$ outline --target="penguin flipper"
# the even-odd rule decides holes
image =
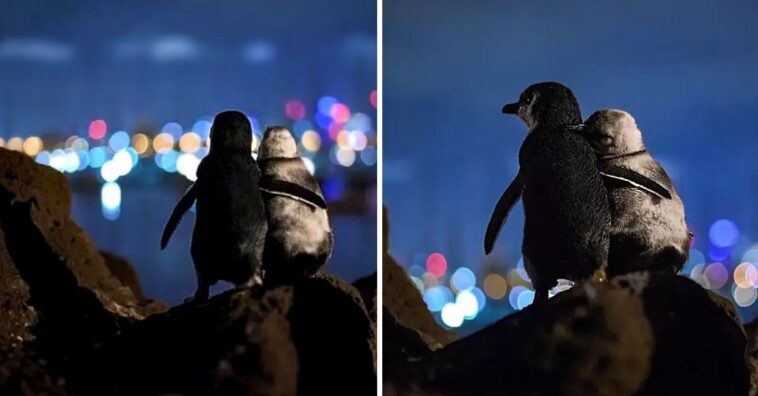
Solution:
[[[268,177],[261,178],[260,185],[261,190],[276,195],[284,195],[310,204],[323,209],[327,209],[327,204],[323,198],[318,194],[311,191],[295,183],[293,183]]]
[[[520,198],[524,188],[523,176],[520,170],[518,174],[507,188],[498,201],[494,209],[487,227],[484,243],[485,254],[489,254],[492,250],[495,242],[502,228],[505,223],[510,212]]]
[[[185,212],[191,208],[197,197],[197,190],[196,183],[193,183],[185,192],[184,194],[173,210],[164,228],[161,239],[161,250],[164,249],[180,221]]]
[[[672,199],[672,196],[668,189],[657,182],[649,178],[631,170],[611,165],[600,166],[601,176],[613,179],[623,181],[635,187],[639,188],[659,197],[665,199]]]

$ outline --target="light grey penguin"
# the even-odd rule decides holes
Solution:
[[[165,247],[184,213],[196,202],[196,221],[192,237],[191,252],[195,266],[198,284],[194,299],[201,301],[207,299],[210,287],[221,279],[239,285],[261,284],[262,257],[267,231],[267,221],[264,202],[259,186],[260,170],[252,154],[252,131],[248,118],[239,111],[224,111],[215,117],[210,134],[210,152],[201,161],[197,170],[197,180],[186,192],[174,209],[164,229],[161,241],[161,249]]]
[[[333,244],[333,234],[329,221],[326,203],[318,183],[297,153],[297,145],[290,131],[281,126],[273,126],[266,129],[259,148],[258,159],[262,172],[261,184],[267,211],[269,228],[264,251],[264,266],[266,282],[288,282],[304,276],[311,276],[326,263],[331,255]]]
[[[595,112],[578,131],[586,138],[597,155],[599,168],[604,174],[608,168],[629,170],[644,176],[665,188],[668,196],[662,196],[657,192],[630,185],[628,180],[620,180],[606,174],[605,179],[610,201],[612,220],[607,273],[610,276],[641,270],[663,271],[676,273],[682,269],[688,257],[691,235],[686,224],[684,205],[666,172],[647,150],[635,120],[630,114],[621,110],[608,109]]]

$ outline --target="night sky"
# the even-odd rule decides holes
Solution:
[[[98,0],[56,1],[0,0],[0,138],[40,136],[49,150],[61,146],[70,135],[87,136],[89,123],[99,118],[108,122],[109,136],[116,130],[143,131],[153,137],[165,123],[178,122],[186,132],[199,120],[210,120],[219,111],[231,108],[242,110],[262,125],[294,124],[285,114],[285,102],[294,100],[305,106],[305,119],[313,123],[318,100],[326,95],[375,120],[377,114],[369,96],[376,88],[376,2],[343,0],[295,1],[204,0],[103,2]],[[166,251],[159,251],[160,232],[173,207],[190,182],[182,176],[158,169],[151,157],[141,159],[132,173],[118,180],[122,191],[120,215],[115,221],[105,219],[102,212],[99,169],[88,169],[69,175],[74,191],[73,214],[99,248],[124,256],[136,267],[146,295],[175,305],[194,292],[195,278],[189,253],[189,241],[194,220],[191,212],[185,216]],[[336,248],[328,269],[350,281],[374,272],[376,248],[375,191],[375,166],[355,154],[353,167],[339,166],[325,149],[313,160],[326,194],[335,197],[330,207]],[[320,129],[322,140],[330,139],[326,130]]]
[[[579,100],[585,118],[600,108],[619,108],[630,112],[636,119],[648,149],[668,171],[685,203],[688,223],[697,236],[696,247],[706,254],[705,264],[715,261],[708,257],[710,225],[718,219],[728,219],[738,226],[740,240],[724,263],[731,273],[745,251],[758,241],[758,165],[755,161],[758,133],[758,3],[752,1],[641,1],[609,4],[603,1],[559,2],[521,1],[481,1],[477,2],[385,0],[384,5],[384,200],[391,216],[391,252],[405,265],[424,264],[424,257],[435,251],[446,255],[449,269],[467,265],[479,276],[484,272],[483,234],[495,202],[516,173],[518,150],[527,130],[518,118],[500,114],[502,104],[513,102],[527,85],[542,81],[560,81],[571,88]],[[519,258],[523,223],[521,204],[517,205],[499,238],[493,261],[513,266]],[[754,316],[752,308],[740,310],[746,320]],[[718,291],[730,296],[729,284]]]

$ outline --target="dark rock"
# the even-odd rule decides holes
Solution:
[[[754,396],[758,395],[758,319],[756,319],[744,326],[748,342],[747,353],[748,366],[750,371],[751,379],[751,386],[750,395]]]
[[[347,283],[326,274],[299,280],[291,285],[232,290],[201,303],[190,303],[148,316],[149,308],[140,298],[139,286],[128,264],[111,260],[112,273],[99,253],[89,243],[85,235],[68,218],[67,187],[55,172],[0,151],[0,303],[6,311],[0,325],[0,394],[97,395],[170,394],[197,395],[247,395],[376,394],[375,329],[357,290]],[[81,240],[66,247],[59,243],[62,234]],[[18,172],[7,169],[8,162],[17,165]]]
[[[292,330],[292,338],[297,348],[300,365],[298,388],[301,394],[340,394],[371,395],[376,394],[376,336],[374,322],[370,319],[357,290],[348,283],[329,275],[322,273],[314,278],[306,278],[293,285],[294,295],[294,305],[288,316]]]
[[[293,305],[293,290],[287,286],[271,290],[233,290],[214,297],[202,304],[186,304],[173,308],[167,312],[153,315],[129,328],[97,352],[91,364],[83,367],[81,375],[91,378],[83,394],[152,394],[295,395],[297,387],[298,360],[295,347],[290,338],[290,325],[287,316]]]
[[[69,185],[65,177],[51,167],[38,164],[25,154],[0,148],[0,184],[14,200],[34,203],[31,207],[31,219],[42,234],[47,244],[57,256],[62,259],[75,276],[78,283],[94,292],[97,297],[109,311],[138,319],[145,316],[137,299],[128,287],[123,285],[110,273],[102,257],[84,232],[70,217],[71,197]]]
[[[3,317],[0,321],[0,346],[14,348],[31,339],[29,327],[36,322],[36,315],[31,307],[27,303],[29,298],[28,287],[19,274],[11,258],[8,254],[5,244],[5,235],[0,226],[0,309]]]
[[[396,374],[396,370],[403,370],[404,364],[411,360],[417,359],[453,341],[455,336],[438,325],[429,311],[419,291],[411,282],[406,272],[391,256],[388,251],[389,245],[389,224],[386,208],[383,212],[384,231],[383,278],[383,364],[384,380],[391,379]]]
[[[688,278],[674,275],[639,273],[618,278],[613,282],[634,291],[644,303],[646,316],[651,324],[656,343],[650,374],[638,395],[686,394],[708,394],[741,395],[747,394],[750,386],[750,377],[745,356],[747,344],[745,333],[733,315],[734,309],[731,303],[722,298],[715,299],[713,294]]]
[[[600,395],[747,394],[749,385],[748,373],[744,358],[745,340],[741,330],[718,303],[711,299],[708,292],[687,278],[666,274],[635,273],[619,277],[608,283],[579,285],[541,304],[506,317],[485,329],[434,352],[417,362],[411,362],[397,372],[405,373],[388,385],[397,394],[492,395],[505,393],[511,395]]]
[[[129,262],[124,258],[112,253],[104,251],[99,251],[104,260],[106,266],[113,276],[117,278],[121,284],[129,288],[136,298],[141,309],[141,312],[145,317],[155,313],[165,312],[168,308],[162,303],[156,300],[148,298],[144,295],[137,273]]]
[[[71,394],[65,388],[65,381],[59,377],[55,378],[51,376],[43,361],[24,348],[20,347],[12,348],[0,347],[0,395],[37,396],[41,395],[54,396],[66,396]]]
[[[367,310],[370,317],[376,324],[377,316],[377,274],[376,273],[360,278],[351,284],[358,290],[362,298],[364,306]]]

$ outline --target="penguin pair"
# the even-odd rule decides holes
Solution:
[[[298,275],[311,275],[329,259],[332,246],[332,235],[326,213],[326,204],[317,183],[297,154],[295,140],[286,128],[276,127],[267,128],[261,143],[257,162],[251,155],[252,131],[248,118],[238,111],[227,111],[218,114],[214,120],[210,135],[210,149],[208,155],[201,161],[197,171],[197,181],[191,185],[177,204],[164,228],[161,240],[161,250],[165,247],[184,213],[196,202],[196,221],[192,236],[191,251],[197,278],[197,288],[193,300],[202,301],[208,298],[209,288],[221,279],[239,286],[249,286],[262,283],[263,274],[279,280]]]
[[[518,115],[530,130],[519,152],[519,172],[496,204],[485,235],[485,252],[489,254],[500,231],[514,205],[522,195],[525,214],[524,237],[522,245],[525,267],[535,287],[535,301],[540,302],[548,299],[548,291],[562,278],[578,281],[591,278],[604,279],[607,267],[611,267],[610,273],[615,274],[622,265],[616,265],[617,255],[609,256],[617,218],[616,207],[610,204],[606,180],[611,179],[642,190],[663,199],[672,199],[668,189],[635,170],[624,168],[615,163],[600,160],[585,136],[579,132],[584,129],[586,136],[595,136],[590,130],[601,130],[601,127],[581,125],[581,115],[578,103],[571,90],[561,84],[549,82],[531,85],[521,95],[518,102],[503,106],[503,113]],[[633,262],[640,252],[628,252],[629,260]]]

